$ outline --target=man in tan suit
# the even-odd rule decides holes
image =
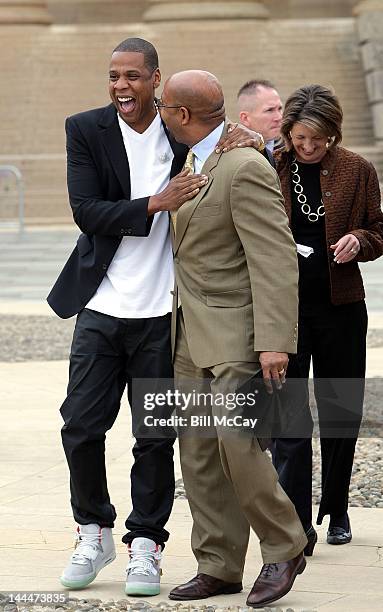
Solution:
[[[195,383],[208,384],[213,394],[235,391],[240,383],[249,379],[262,369],[265,380],[273,379],[278,387],[283,383],[289,352],[295,352],[297,336],[297,267],[295,246],[288,225],[276,173],[262,155],[251,149],[238,148],[223,156],[215,152],[214,146],[225,125],[225,110],[221,86],[212,74],[201,71],[185,71],[174,75],[166,82],[162,98],[158,103],[163,119],[176,139],[192,148],[195,171],[208,175],[208,182],[196,197],[181,208],[175,221],[175,263],[178,297],[181,305],[178,309],[175,334],[175,369],[177,386],[190,389]],[[197,431],[192,435],[180,436],[181,463],[186,491],[193,518],[192,547],[198,562],[198,573],[195,578],[171,591],[169,598],[181,600],[202,599],[213,595],[235,593],[242,590],[242,576],[251,525],[260,540],[264,565],[246,602],[252,607],[263,607],[285,595],[292,587],[295,577],[304,570],[305,562],[302,552],[307,541],[294,507],[278,483],[276,472],[254,436],[246,436],[220,428],[213,437]],[[203,412],[215,415],[217,408],[213,402]],[[201,407],[195,407],[196,413],[201,415]]]

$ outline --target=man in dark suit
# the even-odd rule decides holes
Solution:
[[[278,92],[270,81],[254,79],[245,83],[240,89],[237,96],[238,109],[240,122],[245,126],[260,133],[264,139],[265,147],[263,154],[273,167],[276,167],[273,156],[283,145],[283,141],[280,134],[283,108],[281,99]]]
[[[62,585],[73,589],[85,587],[94,580],[98,572],[116,557],[111,529],[117,516],[108,494],[105,466],[105,435],[116,419],[126,384],[134,425],[143,409],[142,401],[132,393],[132,381],[142,378],[167,379],[172,377],[170,334],[171,292],[174,283],[168,212],[176,211],[183,203],[197,194],[205,179],[200,175],[189,176],[187,171],[182,171],[188,148],[178,144],[169,137],[155,106],[154,92],[160,83],[157,52],[149,42],[135,38],[121,42],[113,53],[110,65],[109,88],[112,103],[107,107],[84,112],[69,118],[66,123],[69,198],[74,218],[82,233],[73,252],[48,297],[49,304],[58,315],[65,318],[78,314],[71,351],[68,395],[61,408],[63,420],[62,440],[70,472],[71,500],[74,517],[78,524],[77,547],[61,577]],[[126,521],[127,534],[122,539],[128,544],[130,557],[127,573],[126,593],[132,595],[154,595],[159,593],[161,552],[169,535],[165,528],[174,499],[173,436],[160,439],[136,437],[131,483],[133,509]],[[245,135],[238,128],[225,144],[229,148]]]

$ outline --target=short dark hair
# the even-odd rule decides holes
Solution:
[[[304,86],[298,89],[291,94],[286,102],[282,120],[281,133],[285,141],[287,150],[291,150],[291,145],[290,132],[295,123],[299,122],[319,133],[331,138],[331,146],[337,145],[342,139],[342,128],[343,112],[338,98],[332,90],[319,84],[313,84]]]
[[[243,94],[255,94],[260,86],[269,89],[276,89],[274,85],[271,81],[262,79],[253,79],[248,81],[242,86],[238,92],[237,97],[238,98]]]
[[[143,39],[139,38],[128,38],[121,42],[117,46],[113,51],[113,53],[118,52],[133,52],[142,53],[144,56],[144,62],[149,71],[152,72],[158,68],[159,64],[158,55],[156,50],[154,46],[149,42]]]

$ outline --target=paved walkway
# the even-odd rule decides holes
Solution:
[[[62,420],[57,410],[65,394],[68,364],[64,361],[0,363],[0,402],[2,413],[0,456],[1,468],[0,479],[0,590],[60,590],[58,577],[69,556],[73,540],[73,524],[68,498],[68,476],[59,434]],[[319,543],[305,573],[297,579],[294,589],[277,604],[282,609],[346,612],[381,610],[383,598],[383,509],[351,508],[350,514],[354,535],[352,543],[344,547],[328,546],[325,542],[326,526],[319,528]],[[0,312],[27,314],[47,312],[41,300],[75,238],[74,232],[59,229],[54,240],[51,232],[40,231],[40,239],[33,241],[32,231],[27,236],[31,246],[0,242]],[[110,492],[119,514],[115,530],[117,542],[124,531],[124,517],[130,509],[129,472],[131,465],[131,444],[129,410],[125,400],[117,422],[108,438],[107,456]],[[172,535],[164,555],[163,589],[160,596],[149,600],[152,604],[166,600],[168,592],[174,585],[190,578],[195,572],[195,562],[189,547],[191,520],[186,500],[177,499],[169,526]],[[124,598],[124,569],[127,562],[126,548],[118,543],[118,557],[87,590],[72,595],[116,600]],[[202,603],[221,606],[244,605],[247,593],[260,569],[261,562],[257,540],[252,537],[247,558],[243,594],[217,597]],[[383,348],[369,349],[368,375],[383,375]],[[383,316],[374,306],[378,304],[373,296],[370,307],[371,323],[375,328],[383,328]],[[380,292],[379,279],[376,274],[373,291],[375,296]],[[180,477],[179,460],[176,456],[176,477]],[[38,270],[46,271],[41,277]]]
[[[2,467],[0,481],[0,590],[60,590],[58,577],[69,555],[73,540],[73,524],[68,499],[68,477],[59,434],[61,420],[57,408],[64,396],[67,376],[67,362],[35,362],[0,364],[2,421],[0,459]],[[319,543],[306,571],[296,582],[294,590],[279,603],[282,608],[345,612],[380,610],[383,597],[383,509],[352,508],[350,513],[354,534],[353,542],[345,547],[332,547],[325,544],[325,527],[319,528]],[[130,508],[129,473],[131,464],[129,411],[125,401],[117,421],[109,435],[107,456],[110,492],[119,514],[115,531],[117,542],[122,534],[124,517]],[[160,597],[154,598],[157,602],[165,599],[171,587],[191,577],[196,570],[189,544],[191,521],[186,500],[176,500],[169,527],[172,536],[164,555],[163,589]],[[124,568],[127,562],[126,549],[119,543],[117,560],[105,569],[94,584],[77,596],[119,600],[123,597]],[[246,594],[262,565],[255,537],[251,542],[247,559],[243,595],[215,598],[212,603],[226,606],[244,603]],[[180,476],[178,457],[175,475]]]

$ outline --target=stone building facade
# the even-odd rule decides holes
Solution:
[[[224,87],[228,115],[236,120],[236,93],[245,80],[256,77],[273,79],[284,98],[295,88],[309,82],[317,82],[333,87],[340,98],[345,113],[344,132],[345,145],[363,154],[375,163],[383,179],[383,0],[187,0],[0,0],[0,79],[11,86],[3,88],[0,100],[0,165],[13,164],[21,170],[25,181],[27,222],[68,222],[71,217],[67,199],[65,180],[65,144],[64,121],[67,116],[86,109],[108,104],[107,73],[110,52],[119,41],[130,36],[139,36],[151,40],[159,49],[163,79],[175,71],[187,68],[202,68],[217,74]]]
[[[154,3],[149,0],[110,0],[106,2],[102,0],[47,0],[47,6],[56,23],[65,23],[98,22],[104,23],[106,18],[118,23],[121,19],[128,21],[142,21],[144,13],[155,4],[167,5],[164,1]],[[264,0],[260,3],[266,8],[271,18],[289,18],[350,17],[353,6],[357,3],[356,0]],[[221,2],[216,2],[210,0],[210,4],[224,4]],[[193,4],[192,0],[186,0],[187,5]],[[256,0],[250,0],[249,4],[256,4]],[[245,5],[247,3],[242,0],[239,4]],[[175,3],[181,5],[182,1]],[[194,1],[195,5],[200,3]]]

